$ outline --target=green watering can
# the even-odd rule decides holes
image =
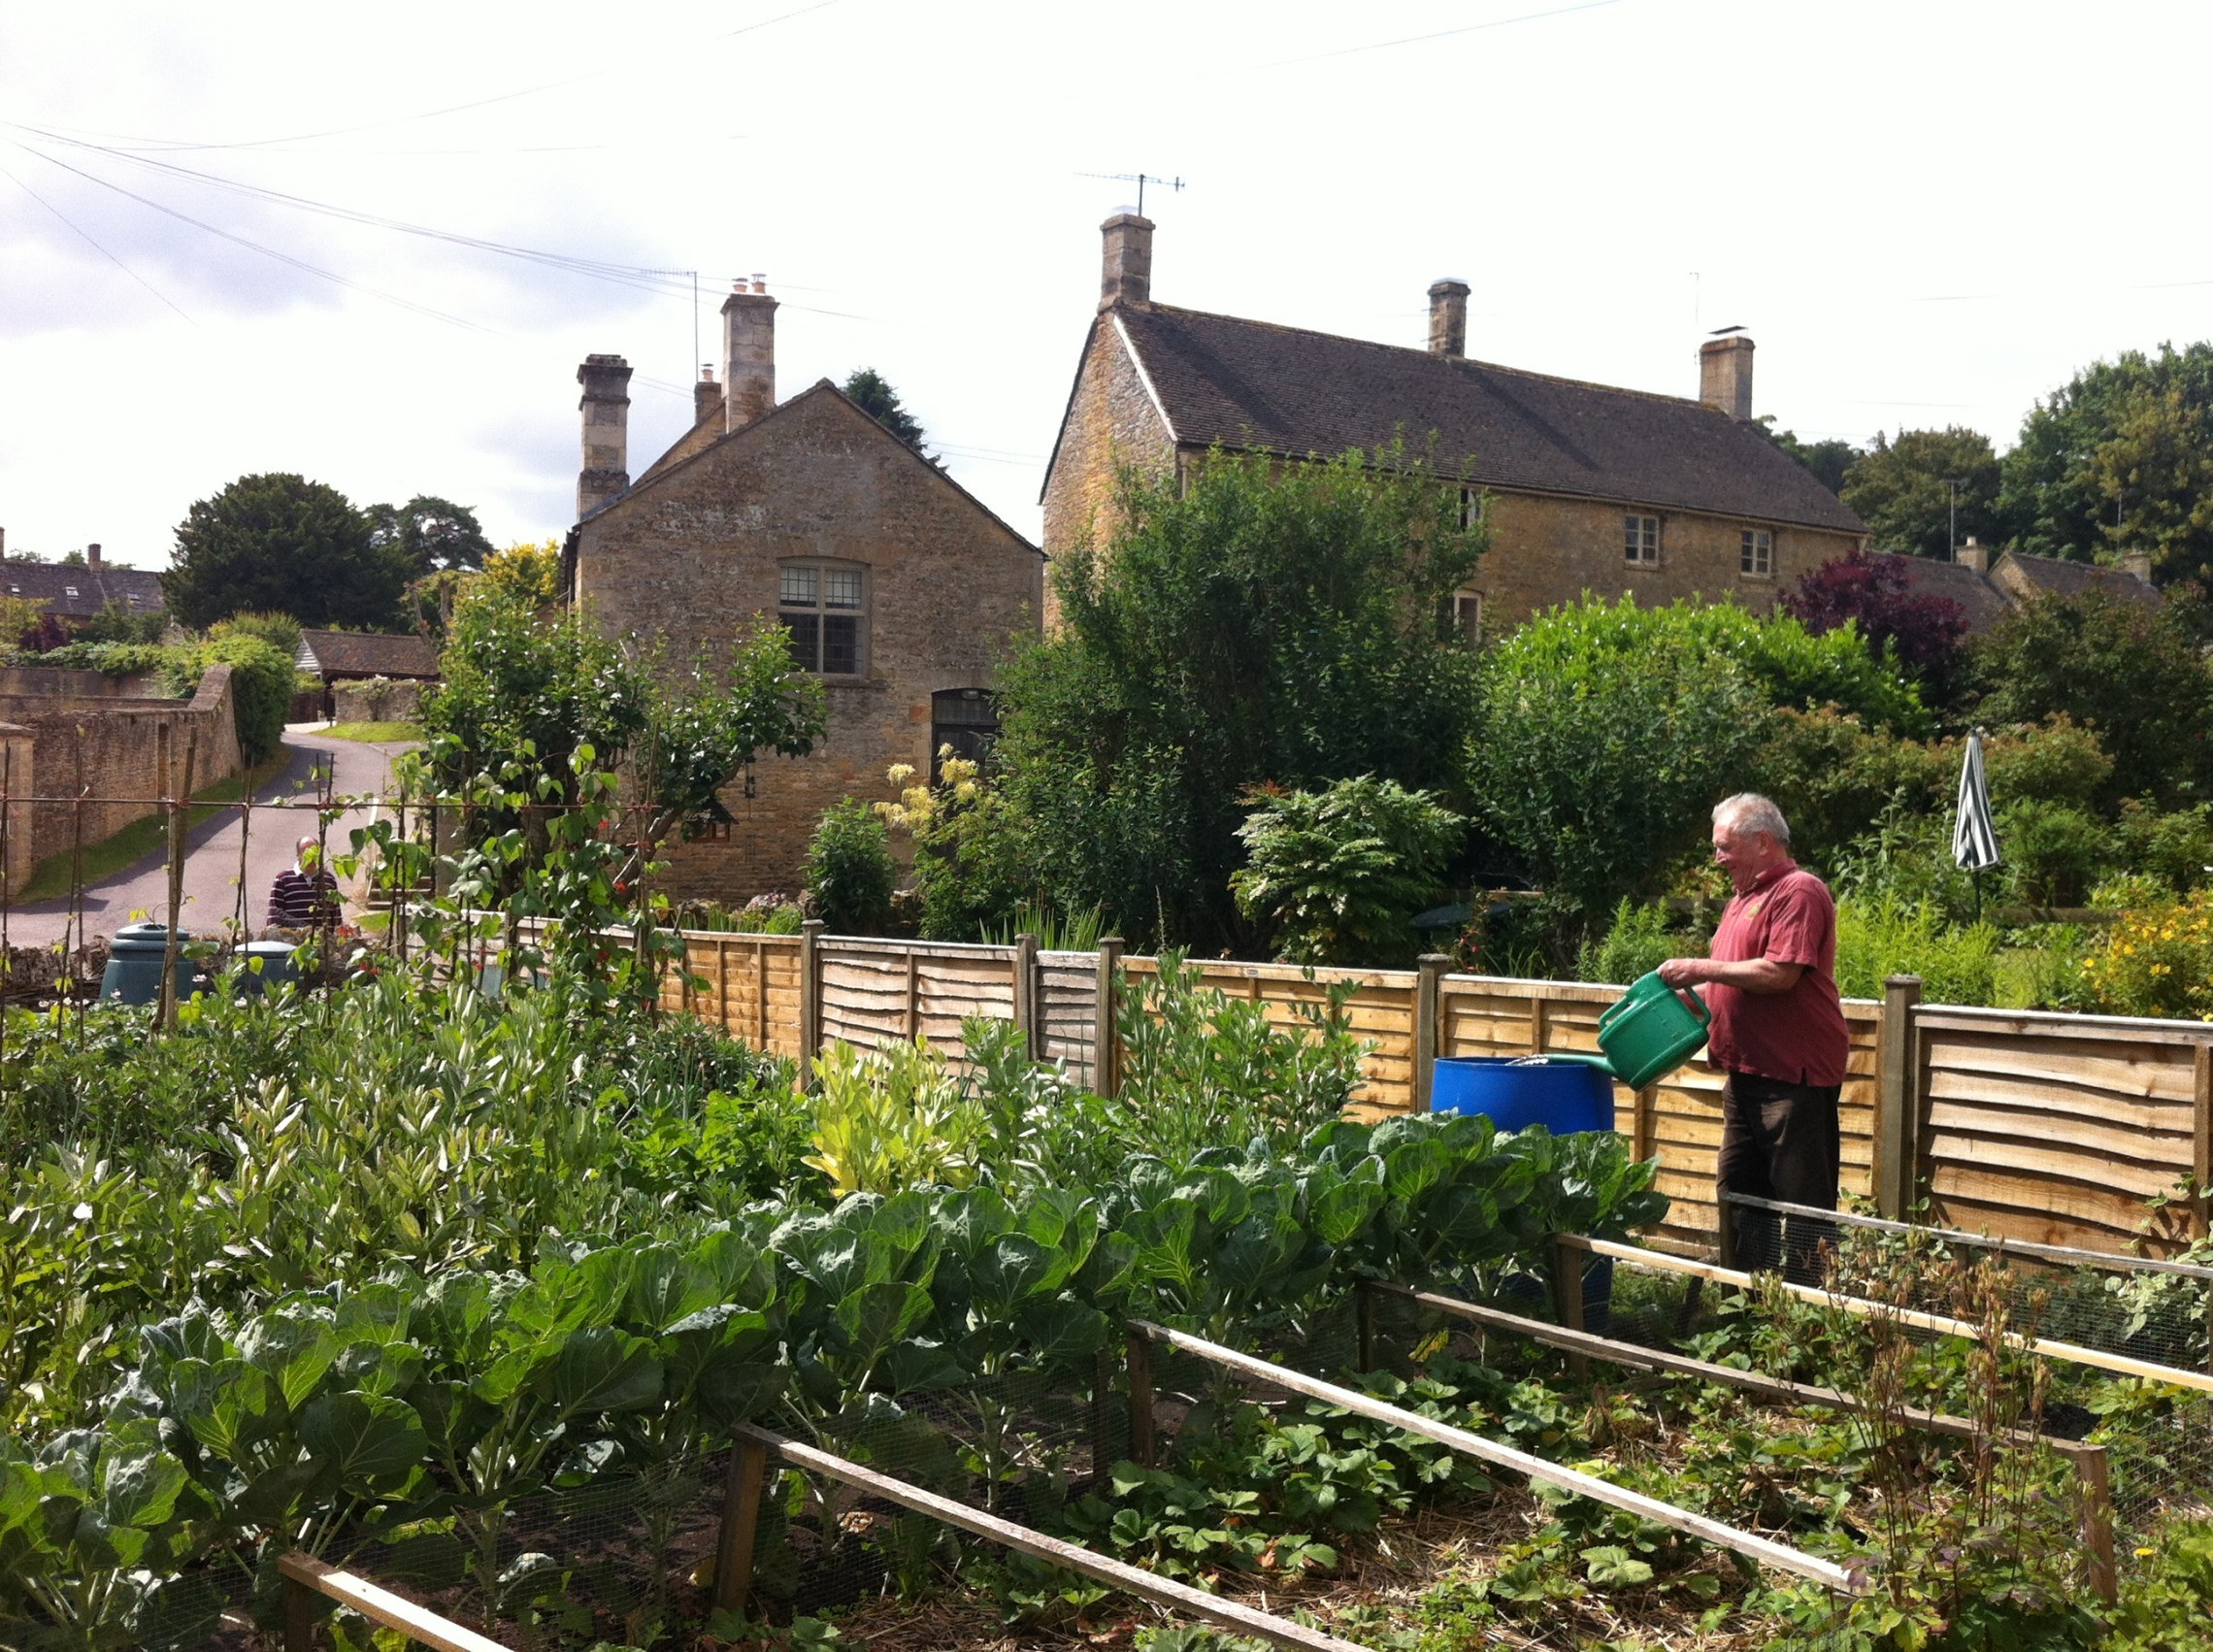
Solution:
[[[1546,1052],[1545,1060],[1580,1062],[1602,1070],[1632,1090],[1641,1090],[1679,1067],[1706,1041],[1711,1013],[1693,991],[1668,987],[1655,971],[1641,977],[1601,1016],[1597,1035],[1602,1055],[1586,1055]]]

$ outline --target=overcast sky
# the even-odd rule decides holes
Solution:
[[[1083,174],[1180,175],[1182,193],[1147,188],[1160,301],[1414,346],[1426,339],[1426,285],[1442,274],[1470,281],[1471,356],[1661,392],[1694,394],[1700,336],[1736,322],[1757,339],[1756,410],[1811,438],[1965,422],[2009,445],[2029,406],[2093,358],[2213,335],[2213,217],[2205,214],[2204,66],[2213,54],[2213,8],[2200,3],[1815,5],[1697,0],[1061,5],[797,0],[615,6],[116,4],[0,6],[0,519],[9,546],[55,555],[97,540],[114,559],[159,567],[187,507],[243,473],[297,470],[366,503],[430,492],[475,506],[496,543],[558,535],[572,520],[578,440],[575,366],[591,350],[631,360],[633,474],[685,426],[697,362],[713,358],[730,277],[761,270],[778,297],[778,393],[871,364],[896,384],[958,478],[1025,533],[1097,287],[1100,219],[1134,197],[1131,185]],[[605,277],[456,244],[458,236],[611,267]],[[421,236],[291,205],[237,186],[440,232]]]

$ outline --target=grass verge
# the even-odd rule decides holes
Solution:
[[[88,885],[118,874],[161,847],[167,833],[162,815],[155,811],[107,838],[83,846],[83,878]],[[262,764],[199,792],[188,816],[187,832],[212,816],[222,806],[242,800],[248,785],[258,789],[283,773],[293,753],[281,748]],[[70,890],[71,853],[64,851],[38,861],[25,887],[14,898],[21,903],[65,897]]]
[[[419,741],[424,737],[420,725],[403,721],[378,722],[372,721],[335,723],[316,732],[327,737],[360,743],[379,743]]]

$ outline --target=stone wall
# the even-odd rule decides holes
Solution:
[[[1044,501],[1043,529],[1047,557],[1059,556],[1086,541],[1104,545],[1115,529],[1114,494],[1116,471],[1126,465],[1159,476],[1175,466],[1175,449],[1171,435],[1110,315],[1099,316],[1078,374]],[[1048,579],[1044,612],[1047,629],[1058,627],[1058,609]]]
[[[726,788],[722,801],[736,822],[725,839],[670,845],[672,894],[735,904],[766,891],[800,892],[806,844],[822,812],[842,798],[886,799],[894,795],[884,772],[897,762],[927,772],[931,758],[932,696],[937,690],[990,686],[1015,637],[1036,633],[1042,600],[1040,553],[825,382],[634,489],[579,525],[575,596],[610,634],[665,640],[670,658],[688,662],[699,647],[726,648],[757,619],[775,621],[783,562],[828,558],[864,572],[866,603],[861,673],[827,678],[828,739],[807,759],[762,758],[750,778]]]
[[[375,678],[342,680],[329,685],[337,722],[372,722],[412,721],[419,715],[425,684],[419,681]]]
[[[186,746],[192,747],[192,785],[197,792],[237,774],[242,765],[236,731],[230,666],[209,666],[190,701],[98,693],[84,697],[36,684],[28,691],[0,693],[0,724],[9,725],[0,745],[11,802],[7,874],[13,890],[40,860],[68,850],[78,836],[80,806],[68,801],[88,790],[92,796],[82,804],[82,841],[89,845],[158,810],[158,800],[182,784]],[[17,796],[50,801],[14,805]]]

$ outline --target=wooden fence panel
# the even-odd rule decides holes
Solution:
[[[795,936],[750,935],[688,930],[684,934],[686,970],[664,976],[660,999],[663,1009],[690,1012],[756,1048],[791,1058],[799,1055],[799,939]]]
[[[1098,996],[1098,954],[1092,952],[1051,951],[1038,954],[1039,991],[1036,1052],[1040,1060],[1061,1062],[1073,1081],[1088,1087],[1096,1087],[1095,1043]]]
[[[2201,1110],[2198,1049],[2213,1039],[2213,1029],[2120,1018],[1923,1007],[1914,1011],[1921,1051],[1919,1155],[1923,1188],[1936,1222],[2026,1239],[2104,1249],[2121,1248],[2146,1231],[2146,1200],[2169,1193],[2193,1170]],[[2157,1237],[2180,1239],[2188,1215],[2177,1207],[2174,1230]]]
[[[1413,1026],[1416,975],[1412,971],[1372,971],[1195,960],[1188,966],[1206,986],[1265,1007],[1272,1026],[1295,1029],[1308,1025],[1305,1012],[1326,1008],[1330,987],[1350,982],[1354,990],[1345,1008],[1353,1030],[1374,1046],[1362,1062],[1363,1081],[1354,1098],[1354,1111],[1366,1117],[1407,1111],[1412,1102]],[[1133,984],[1158,975],[1157,959],[1127,958],[1123,966]]]
[[[1008,1020],[1014,1009],[1012,947],[824,938],[818,944],[823,1040],[871,1048],[880,1041],[924,1039],[957,1065],[966,1061],[961,1023],[970,1014]]]

